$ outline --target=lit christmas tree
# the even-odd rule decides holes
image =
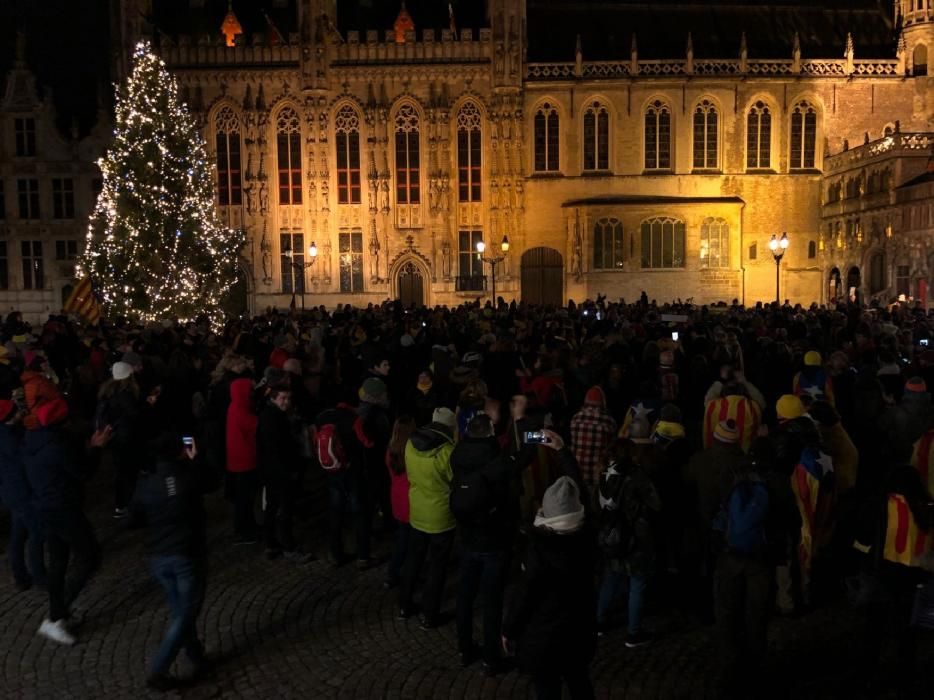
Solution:
[[[236,279],[237,254],[243,244],[242,233],[222,227],[216,219],[213,194],[214,172],[196,123],[179,99],[177,82],[145,42],[136,46],[132,74],[117,95],[115,134],[111,147],[99,163],[103,176],[103,188],[90,221],[85,253],[80,261],[79,274],[90,274],[108,315],[125,315],[146,321],[176,318],[186,321],[205,313],[215,325],[222,319],[221,303]]]

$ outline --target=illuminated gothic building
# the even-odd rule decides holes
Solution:
[[[452,304],[490,294],[492,259],[496,257],[496,295],[536,302],[564,302],[603,294],[633,300],[644,290],[659,301],[691,298],[696,302],[774,300],[777,276],[769,239],[786,231],[790,244],[780,267],[779,296],[798,302],[825,301],[847,294],[924,296],[934,274],[931,154],[934,143],[934,78],[928,76],[928,53],[934,49],[934,0],[825,0],[812,3],[654,2],[545,0],[419,1],[271,0],[267,3],[189,0],[185,11],[165,0],[114,0],[115,70],[122,73],[135,40],[148,36],[178,78],[185,98],[200,120],[217,166],[217,204],[222,221],[248,233],[241,269],[252,309],[287,305],[294,293],[306,292],[309,304],[364,303],[399,297],[407,303]]]

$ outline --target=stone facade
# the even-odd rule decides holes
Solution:
[[[780,266],[779,295],[795,302],[827,301],[830,269],[851,263],[834,259],[824,234],[835,210],[825,205],[827,188],[856,144],[880,139],[897,127],[902,136],[934,132],[934,78],[927,76],[926,49],[934,44],[932,1],[894,3],[892,55],[865,59],[851,37],[836,57],[803,55],[797,34],[787,37],[786,57],[757,58],[755,34],[737,36],[734,55],[696,57],[689,32],[681,57],[641,58],[635,35],[628,53],[609,60],[589,60],[585,41],[563,62],[537,60],[527,33],[535,1],[487,0],[486,25],[475,29],[422,28],[415,7],[380,31],[340,26],[335,0],[291,0],[272,4],[295,20],[280,32],[246,24],[228,37],[221,34],[222,11],[211,34],[170,33],[145,24],[157,0],[123,0],[115,3],[116,71],[127,69],[124,55],[140,37],[150,37],[179,80],[184,97],[203,125],[206,141],[219,167],[219,214],[224,222],[247,233],[241,264],[251,310],[287,305],[304,287],[309,304],[370,303],[390,298],[449,305],[491,293],[491,263],[479,260],[474,245],[480,238],[497,255],[495,289],[503,298],[561,302],[604,294],[633,300],[643,290],[660,301],[691,298],[696,302],[772,300],[776,294],[776,269],[767,243],[785,231],[792,242]],[[891,201],[908,195],[895,193],[918,169],[917,163],[889,181]],[[891,254],[884,291],[894,289],[896,255]],[[861,295],[869,297],[869,277],[861,275]],[[914,287],[927,268],[915,267]],[[508,237],[508,252],[500,253],[502,237]],[[921,186],[911,196],[930,197]]]
[[[101,173],[95,164],[109,142],[109,120],[101,110],[96,128],[86,138],[79,138],[75,129],[67,138],[58,131],[50,100],[41,98],[34,76],[25,64],[21,38],[16,64],[5,79],[5,91],[0,102],[0,308],[5,314],[13,310],[21,310],[27,320],[34,323],[44,321],[48,313],[58,313],[74,285],[74,261],[84,244],[88,222],[100,184]]]

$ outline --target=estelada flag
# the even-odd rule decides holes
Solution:
[[[73,313],[78,315],[87,322],[93,325],[99,322],[101,314],[101,309],[94,291],[90,275],[80,280],[71,293],[63,308],[68,313]]]
[[[761,410],[758,404],[750,398],[740,395],[728,395],[709,401],[705,408],[703,432],[703,445],[705,449],[710,448],[713,443],[714,430],[718,423],[730,419],[734,420],[739,436],[739,443],[744,451],[748,451],[757,434],[761,421]]]
[[[927,489],[929,494],[934,494],[934,427],[923,434],[919,440],[915,443],[911,463],[919,473],[923,484]]]
[[[798,372],[793,379],[793,394],[800,397],[805,394],[809,395],[812,400],[823,400],[831,405],[835,405],[835,399],[832,380],[823,369],[816,369],[818,370],[810,375],[803,372]]]
[[[806,593],[809,586],[811,565],[815,551],[824,540],[824,531],[830,526],[828,511],[832,509],[832,489],[822,489],[821,484],[824,479],[833,469],[832,460],[828,455],[812,447],[805,447],[791,476],[791,485],[801,519],[800,538],[798,549],[802,590]]]
[[[929,569],[934,555],[934,533],[924,531],[919,528],[904,496],[893,493],[888,495],[886,531],[883,556],[885,560],[899,564]]]

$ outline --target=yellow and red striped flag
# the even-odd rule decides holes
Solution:
[[[747,397],[739,395],[728,395],[710,401],[705,408],[703,431],[703,448],[709,448],[713,443],[714,430],[718,423],[730,419],[734,419],[739,437],[739,443],[744,451],[748,451],[756,437],[761,421],[761,410],[756,402]]]
[[[892,493],[888,495],[886,532],[883,556],[885,560],[907,566],[929,568],[934,554],[934,538],[931,533],[923,531],[919,528],[904,496]]]
[[[919,440],[915,443],[911,463],[914,468],[918,471],[922,481],[929,494],[934,494],[934,427],[923,434]]]
[[[80,280],[71,293],[63,308],[66,313],[73,313],[78,315],[88,323],[93,325],[99,322],[101,314],[100,306],[94,292],[90,275]]]

